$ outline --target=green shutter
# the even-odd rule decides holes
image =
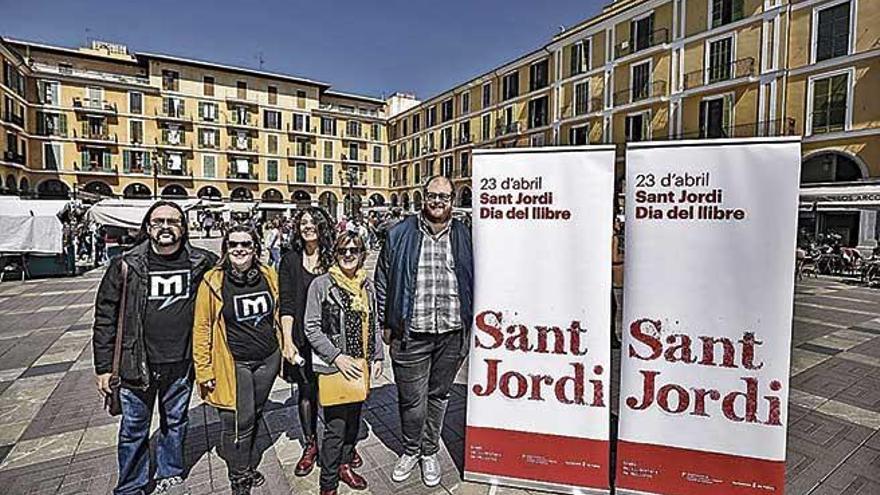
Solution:
[[[729,94],[724,97],[723,112],[723,117],[722,117],[724,128],[724,133],[725,137],[733,137],[733,123],[731,120],[734,101],[732,94]]]
[[[66,137],[67,135],[67,115],[65,114],[61,114],[59,120],[59,129],[60,135]]]
[[[168,98],[163,98],[163,114],[165,115],[169,115],[170,113],[170,99]]]
[[[131,152],[128,150],[124,150],[123,153],[123,169],[124,173],[129,173],[131,169]]]
[[[732,11],[732,21],[736,21],[743,18],[743,11],[744,7],[743,4],[743,0],[733,0]]]
[[[146,173],[151,173],[152,171],[151,153],[149,152],[143,152],[143,168]]]
[[[103,169],[108,171],[111,167],[111,155],[109,151],[104,151],[102,154],[102,161]]]
[[[89,163],[89,155],[87,150],[83,150],[81,153],[81,159],[80,170],[84,170],[88,167]]]

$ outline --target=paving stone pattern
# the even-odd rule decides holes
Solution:
[[[97,271],[73,278],[0,283],[0,486],[4,495],[35,494],[111,494],[116,478],[116,436],[119,422],[104,412],[94,387],[90,341],[93,300],[102,272]],[[800,282],[796,288],[792,346],[792,387],[788,415],[786,494],[844,494],[857,495],[880,494],[880,291],[829,278],[812,278]],[[399,485],[389,478],[401,445],[395,386],[389,365],[384,381],[377,383],[365,408],[358,448],[366,463],[360,471],[371,484],[367,493],[404,495],[417,494],[477,495],[527,493],[523,490],[490,487],[461,481],[464,440],[466,370],[462,370],[454,388],[443,434],[442,464],[444,469],[441,485],[429,490],[417,474]],[[275,384],[261,425],[259,445],[263,453],[261,468],[268,482],[254,494],[318,493],[318,471],[302,479],[293,475],[293,467],[301,452],[301,436],[292,386],[280,381]],[[225,464],[215,452],[221,428],[216,412],[193,396],[190,407],[190,429],[187,440],[188,483],[194,494],[229,493]],[[619,351],[613,353],[612,369],[614,384],[619,377]],[[612,410],[617,411],[617,386],[612,387]],[[366,267],[371,271],[376,261],[373,252]],[[341,494],[352,492],[342,485]]]

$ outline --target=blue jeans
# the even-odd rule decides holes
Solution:
[[[281,251],[280,247],[278,248],[269,248],[269,257],[270,265],[278,270],[280,264],[281,256]]]
[[[157,447],[155,455],[156,468],[155,479],[161,479],[183,475],[185,468],[183,456],[185,436],[188,422],[188,407],[193,386],[193,381],[189,372],[182,376],[178,372],[171,378],[163,377],[161,373],[152,372],[152,385],[146,390],[139,390],[122,387],[120,391],[122,410],[122,418],[118,439],[118,454],[119,476],[114,495],[140,494],[149,482],[149,438],[152,414],[156,398],[159,397],[160,427],[157,432]]]

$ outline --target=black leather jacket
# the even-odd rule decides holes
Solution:
[[[121,297],[121,259],[129,265],[123,339],[119,370],[119,374],[123,384],[131,388],[147,388],[150,384],[150,374],[148,366],[143,324],[148,292],[148,273],[147,258],[151,242],[145,241],[111,261],[103,277],[96,296],[93,330],[93,349],[95,370],[97,374],[111,373],[117,328],[117,318]],[[193,288],[198,287],[205,272],[217,263],[217,256],[210,252],[187,244],[183,247],[187,252],[194,271],[191,283]],[[196,297],[193,289],[191,297]]]

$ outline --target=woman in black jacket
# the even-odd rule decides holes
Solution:
[[[304,332],[304,317],[308,287],[314,278],[326,272],[335,262],[333,251],[335,232],[329,215],[320,207],[307,207],[299,211],[292,223],[291,249],[282,258],[279,271],[280,289],[280,310],[283,333],[282,355],[285,359],[283,375],[286,380],[297,385],[297,396],[298,410],[303,436],[303,453],[295,468],[296,476],[307,476],[312,470],[318,457],[317,426],[317,379],[312,368],[312,350]]]

